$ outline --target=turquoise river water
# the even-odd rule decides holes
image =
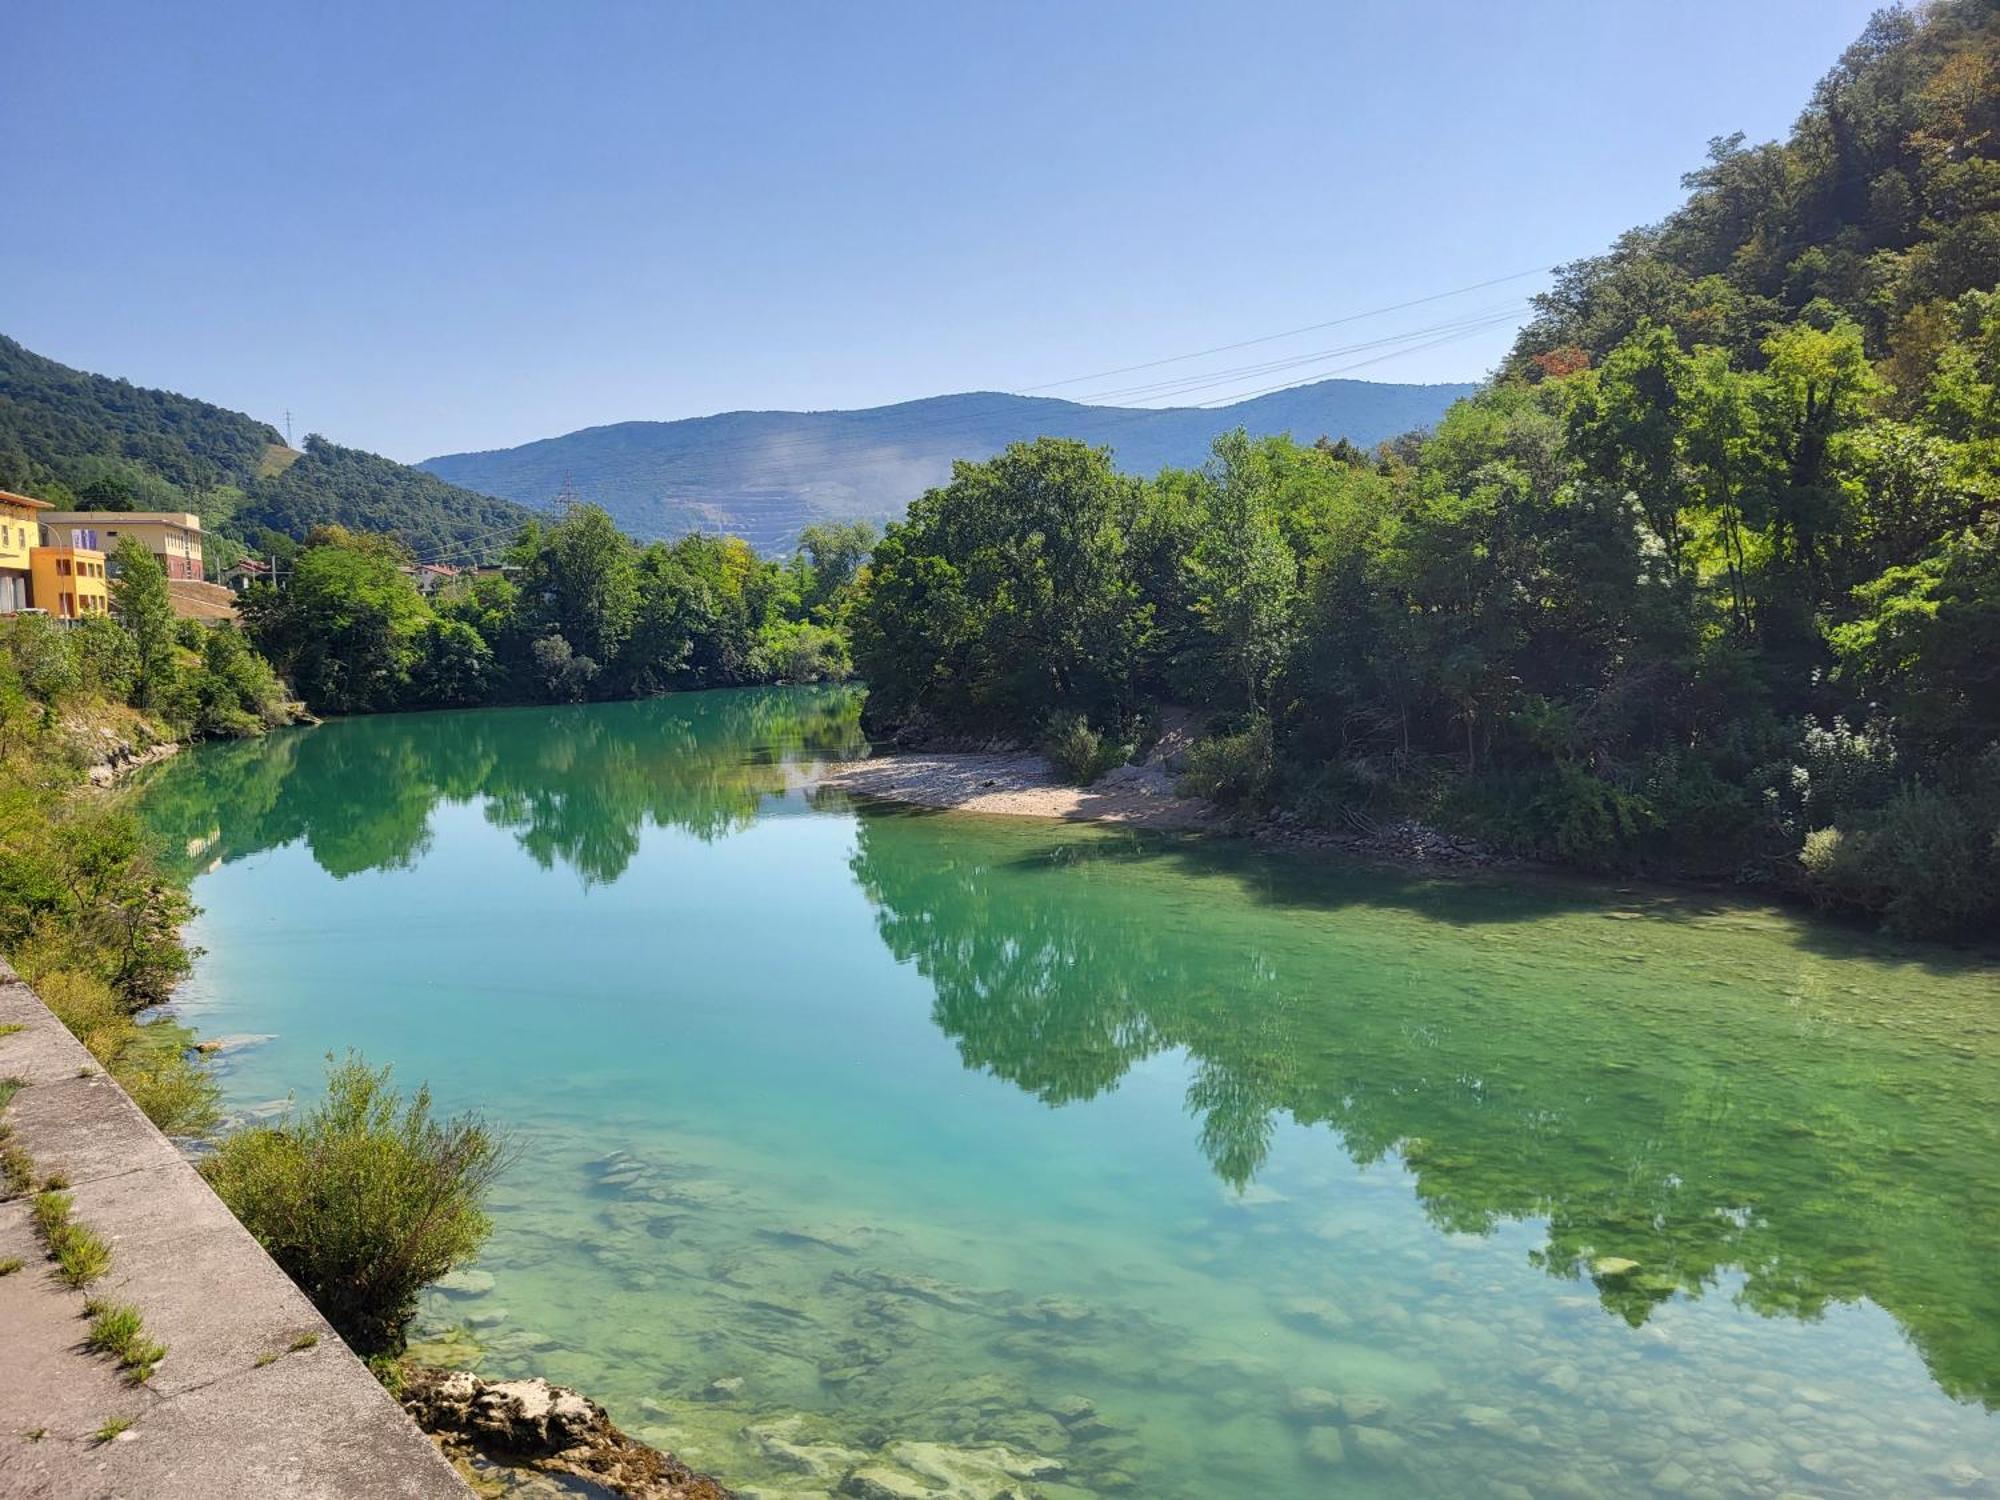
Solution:
[[[630,1429],[756,1497],[834,1494],[856,1469],[940,1500],[1362,1496],[1924,1496],[2000,1492],[2000,971],[1981,955],[1901,946],[1747,903],[1526,880],[1445,880],[1119,830],[859,806],[810,785],[812,763],[861,748],[852,692],[771,689],[582,708],[379,717],[193,750],[148,776],[140,806],[195,871],[202,957],[180,1007],[205,1035],[262,1038],[221,1053],[230,1107],[252,1118],[316,1091],[326,1053],[350,1048],[507,1129],[521,1154],[495,1196],[496,1231],[476,1267],[426,1298],[420,1353],[579,1385]]]

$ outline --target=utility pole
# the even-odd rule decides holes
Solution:
[[[286,409],[284,416],[285,425],[286,445],[289,448],[293,446],[292,435],[292,415],[289,409]]]

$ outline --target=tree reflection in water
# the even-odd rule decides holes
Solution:
[[[1872,940],[1741,909],[1654,898],[1643,921],[1618,921],[1614,899],[1555,884],[1427,880],[1376,870],[1341,870],[1237,847],[1087,830],[1054,831],[884,811],[862,819],[853,871],[875,905],[882,940],[935,986],[934,1018],[964,1059],[1057,1107],[1104,1093],[1150,1053],[1185,1048],[1192,1071],[1185,1102],[1214,1171],[1240,1188],[1265,1164],[1279,1119],[1335,1129],[1357,1162],[1397,1157],[1439,1229],[1483,1234],[1505,1220],[1546,1220],[1537,1262],[1559,1277],[1591,1277],[1604,1306],[1636,1326],[1675,1293],[1698,1296],[1740,1270],[1742,1301],[1763,1314],[1816,1318],[1829,1303],[1871,1298],[1903,1321],[1946,1391],[1992,1405],[2000,1395],[2000,1292],[1990,1271],[2000,1239],[2000,1045],[1989,1022],[2000,994],[1992,966],[1937,951],[1900,953]]]

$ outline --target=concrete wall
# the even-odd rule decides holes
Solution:
[[[5,1114],[41,1174],[60,1171],[69,1179],[77,1217],[111,1244],[112,1269],[89,1293],[133,1304],[169,1353],[145,1387],[127,1387],[110,1361],[83,1350],[85,1293],[61,1286],[32,1233],[26,1199],[0,1204],[0,1261],[18,1255],[25,1268],[0,1279],[0,1496],[231,1500],[319,1497],[466,1500],[471,1493],[445,1460],[180,1155],[4,962],[0,962],[0,1021],[27,1028],[0,1038],[0,1076],[26,1082]],[[114,1416],[134,1419],[121,1436],[101,1443],[92,1436]],[[287,1353],[294,1339],[316,1333],[314,1347]]]

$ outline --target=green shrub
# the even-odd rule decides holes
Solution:
[[[33,698],[44,704],[59,706],[76,696],[85,683],[67,629],[44,616],[17,615],[0,624],[0,642],[18,672],[21,684]]]
[[[206,1069],[188,1055],[189,1030],[165,1019],[134,1027],[130,1042],[105,1067],[159,1130],[173,1136],[200,1137],[212,1131],[220,1118],[221,1089]]]
[[[45,1004],[131,1097],[154,1124],[169,1135],[198,1136],[211,1130],[219,1117],[220,1089],[207,1071],[188,1054],[192,1033],[171,1020],[161,1019],[139,1024],[108,984],[95,975],[72,970],[38,968],[32,978]]]
[[[1260,810],[1269,805],[1275,783],[1275,765],[1269,721],[1259,718],[1242,731],[1197,741],[1186,752],[1178,788],[1185,795],[1200,796],[1225,807],[1249,811]]]
[[[111,987],[123,1008],[134,1012],[165,1000],[192,962],[178,935],[193,909],[183,890],[161,878],[152,865],[147,837],[128,810],[88,800],[73,800],[8,782],[0,773],[0,952],[6,952],[21,975],[40,990],[44,976],[55,969],[92,974]]]
[[[1512,853],[1599,869],[1628,868],[1641,861],[1646,839],[1659,827],[1660,819],[1646,798],[1568,761],[1558,761],[1540,766],[1488,771],[1457,786],[1438,811],[1441,821]]]
[[[253,651],[240,631],[226,622],[205,628],[197,625],[191,637],[180,642],[192,655],[156,686],[150,701],[162,714],[192,734],[222,738],[251,737],[290,721],[291,714],[287,690],[265,659]]]
[[[1394,788],[1389,778],[1366,760],[1354,759],[1305,765],[1289,764],[1284,766],[1282,802],[1307,825],[1320,828],[1343,829],[1361,825],[1392,810]]]
[[[329,1059],[327,1097],[315,1107],[279,1125],[252,1128],[228,1137],[200,1169],[221,1197],[355,1350],[365,1356],[400,1353],[422,1288],[474,1254],[491,1231],[482,1203],[507,1156],[501,1139],[474,1116],[435,1121],[424,1087],[404,1103],[389,1085],[390,1069],[373,1070],[352,1054],[343,1063]]]
[[[1587,867],[1617,868],[1630,863],[1641,836],[1658,825],[1658,817],[1644,798],[1570,763],[1562,762],[1544,777],[1529,807],[1548,845],[1563,861]]]
[[[1890,931],[1910,937],[1948,937],[1988,931],[2000,913],[2000,822],[1992,798],[1973,791],[1954,794],[1920,785],[1903,788],[1879,812],[1857,816],[1846,825],[1813,830],[1799,851],[1809,893],[1821,907],[1880,918]]]
[[[106,615],[88,616],[71,626],[67,633],[69,645],[77,666],[82,689],[118,702],[124,702],[131,696],[137,680],[139,664],[137,647],[131,634],[120,624]]]
[[[1044,753],[1066,780],[1078,786],[1089,785],[1111,770],[1126,762],[1128,747],[1103,737],[1082,714],[1064,711],[1051,716],[1043,737],[1042,746]]]
[[[755,675],[780,683],[803,683],[845,681],[852,673],[852,664],[845,632],[812,622],[779,620],[769,623],[761,629],[751,668]]]
[[[1757,859],[1780,857],[1791,846],[1771,808],[1751,789],[1723,778],[1708,760],[1674,751],[1648,756],[1638,777],[1638,791],[1649,805],[1656,820],[1656,831],[1644,841],[1647,850],[1661,852],[1675,869],[1720,876],[1735,873]]]

